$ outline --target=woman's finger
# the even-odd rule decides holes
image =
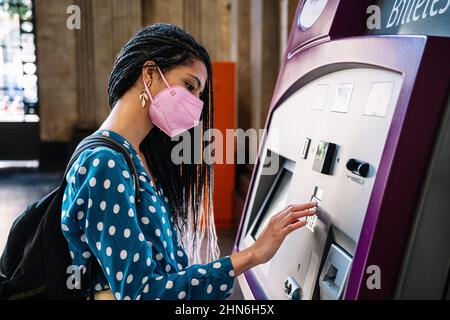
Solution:
[[[283,227],[284,227],[292,223],[301,218],[302,218],[315,215],[317,214],[317,210],[316,207],[312,207],[314,208],[306,209],[308,210],[298,211],[292,212],[287,215],[283,218],[281,222]]]
[[[305,220],[300,220],[294,223],[290,224],[283,229],[285,236],[286,236],[292,232],[300,228],[304,227],[307,223],[307,221]]]
[[[291,212],[291,207],[293,206],[289,206],[287,207],[278,213],[273,216],[273,219],[279,219],[281,220],[284,216],[290,212]]]
[[[315,202],[310,202],[312,203],[298,204],[297,204],[289,206],[278,215],[277,215],[281,220],[285,218],[288,215],[293,212],[302,211],[313,208],[317,206],[317,203]]]

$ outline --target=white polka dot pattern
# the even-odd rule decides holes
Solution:
[[[207,264],[199,264],[188,266],[188,258],[181,243],[177,240],[177,232],[174,226],[174,218],[171,214],[169,202],[158,179],[154,187],[133,146],[117,133],[103,130],[95,133],[106,135],[124,145],[129,149],[132,160],[140,176],[139,181],[141,193],[139,199],[135,199],[133,180],[123,154],[104,147],[87,150],[83,152],[66,178],[75,183],[65,190],[61,212],[61,229],[69,244],[70,256],[74,265],[82,267],[84,273],[90,259],[98,260],[104,270],[94,277],[94,287],[97,292],[111,287],[116,300],[193,299],[224,299],[228,297],[234,281],[234,272],[230,257],[225,257]]]

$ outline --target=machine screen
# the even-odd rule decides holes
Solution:
[[[266,227],[269,222],[271,217],[278,213],[287,207],[288,190],[292,176],[292,173],[286,169],[283,169],[278,175],[275,182],[273,188],[269,192],[265,202],[263,204],[257,217],[257,222],[253,228],[252,235],[255,240],[259,238],[259,237]]]
[[[324,161],[326,156],[328,147],[328,143],[321,141],[319,144],[316,154],[316,159],[320,161]]]

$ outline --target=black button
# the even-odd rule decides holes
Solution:
[[[346,167],[347,169],[353,173],[362,177],[367,177],[369,173],[370,166],[369,164],[359,160],[353,159],[351,159],[347,162]]]

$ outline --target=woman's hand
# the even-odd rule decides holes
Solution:
[[[302,204],[292,205],[287,208],[271,218],[269,223],[259,238],[254,244],[253,247],[258,264],[266,263],[273,257],[288,234],[306,225],[306,219],[298,220],[304,217],[311,216],[316,214],[316,210],[308,210],[316,207],[316,203],[309,203],[307,204]]]
[[[306,204],[299,204],[289,206],[285,209],[271,218],[269,223],[259,238],[253,245],[246,249],[237,253],[232,254],[231,258],[235,273],[237,275],[260,264],[268,262],[275,254],[288,234],[306,225],[306,219],[299,220],[302,218],[315,215],[317,211],[309,209],[316,208],[317,203],[308,203]]]

